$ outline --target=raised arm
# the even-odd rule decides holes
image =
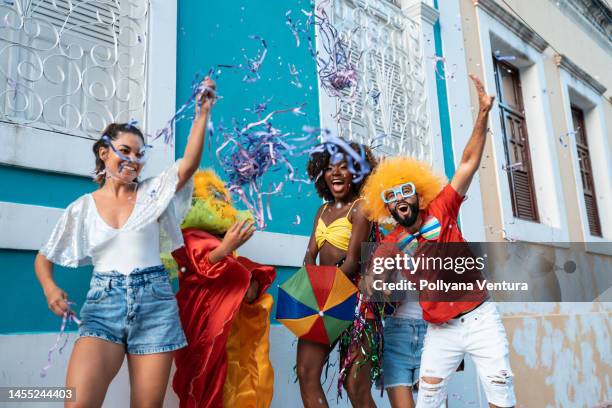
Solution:
[[[481,81],[474,75],[470,73],[470,77],[474,84],[478,94],[479,104],[479,112],[470,138],[463,152],[462,158],[460,163],[451,182],[453,189],[462,196],[466,194],[473,177],[477,170],[480,164],[486,139],[487,131],[488,116],[493,104],[495,97],[487,94]]]
[[[195,110],[194,119],[183,157],[179,165],[178,173],[179,179],[176,190],[179,191],[198,169],[201,161],[208,118],[216,97],[216,85],[214,81],[208,78],[202,83],[203,91],[197,96]]]
[[[320,217],[325,206],[323,204],[318,210],[314,218],[313,226],[310,238],[304,259],[304,265],[312,265],[316,264],[316,260],[318,253],[318,247],[316,243],[315,234],[316,229],[318,221]]]

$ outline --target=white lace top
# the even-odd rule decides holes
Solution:
[[[162,253],[170,252],[184,245],[180,225],[190,208],[193,190],[193,182],[192,178],[179,191],[175,192],[178,181],[178,162],[157,176],[139,182],[135,206],[125,225],[118,229],[108,226],[99,215],[93,199],[90,194],[82,196],[68,206],[57,223],[48,241],[40,251],[49,261],[62,266],[75,267],[94,263],[105,243],[117,237],[117,235],[129,231],[140,231],[152,222],[159,222],[160,240],[153,239],[144,242],[160,247],[156,250]]]

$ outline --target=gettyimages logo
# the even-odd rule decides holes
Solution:
[[[368,243],[362,245],[362,277],[359,288],[371,301],[397,301],[414,300],[440,302],[477,301],[487,296],[497,301],[573,302],[612,301],[612,258],[606,254],[612,254],[612,242],[595,250],[591,247],[587,253],[582,242],[550,245],[513,242],[477,243],[433,243],[425,242],[409,251],[394,243]]]

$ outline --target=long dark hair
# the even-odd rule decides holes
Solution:
[[[144,145],[145,139],[144,135],[140,129],[133,125],[128,123],[110,123],[104,130],[101,137],[93,144],[93,151],[95,158],[95,172],[94,181],[101,187],[105,184],[106,178],[103,173],[105,169],[105,162],[100,158],[99,151],[101,147],[106,147],[107,143],[104,137],[105,135],[112,140],[116,140],[120,132],[127,133],[131,133],[140,137]]]
[[[317,193],[320,197],[329,202],[333,201],[334,198],[327,184],[323,175],[329,163],[331,156],[327,149],[320,152],[313,153],[310,157],[307,167],[307,172],[310,179],[314,182]],[[347,142],[354,151],[359,152],[364,151],[366,161],[370,168],[370,174],[376,166],[377,161],[374,155],[368,146],[359,144],[354,142]],[[353,191],[356,195],[360,194],[361,189],[367,178],[366,176],[356,183],[352,181],[351,186]],[[344,154],[347,160],[354,160],[348,154]],[[359,164],[353,161],[353,166],[359,170]]]

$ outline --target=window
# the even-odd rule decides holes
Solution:
[[[109,122],[135,119],[142,123],[145,116],[145,88],[147,69],[148,1],[102,0],[72,1],[68,0],[37,0],[0,3],[0,104],[0,122],[24,125],[33,128],[84,138],[94,138]]]
[[[334,100],[323,89],[319,94],[322,113],[322,126],[337,130],[340,136],[361,143],[378,146],[374,153],[380,155],[406,154],[427,161],[432,159],[432,142],[430,134],[430,120],[425,75],[426,63],[422,54],[421,27],[394,5],[400,3],[395,1],[372,2],[368,5],[347,0],[334,1],[328,11],[346,46],[350,51],[350,57],[360,73],[357,88],[352,98],[347,90],[341,100]]]
[[[528,138],[522,95],[520,76],[518,69],[511,65],[498,60],[493,56],[497,93],[499,102],[500,114],[506,164],[505,168],[508,175],[514,217],[530,221],[539,222]]]
[[[587,140],[586,129],[583,110],[573,105],[571,108],[579,165],[584,195],[584,199],[589,228],[591,235],[601,237],[602,231],[597,204],[597,199],[588,144]]]

